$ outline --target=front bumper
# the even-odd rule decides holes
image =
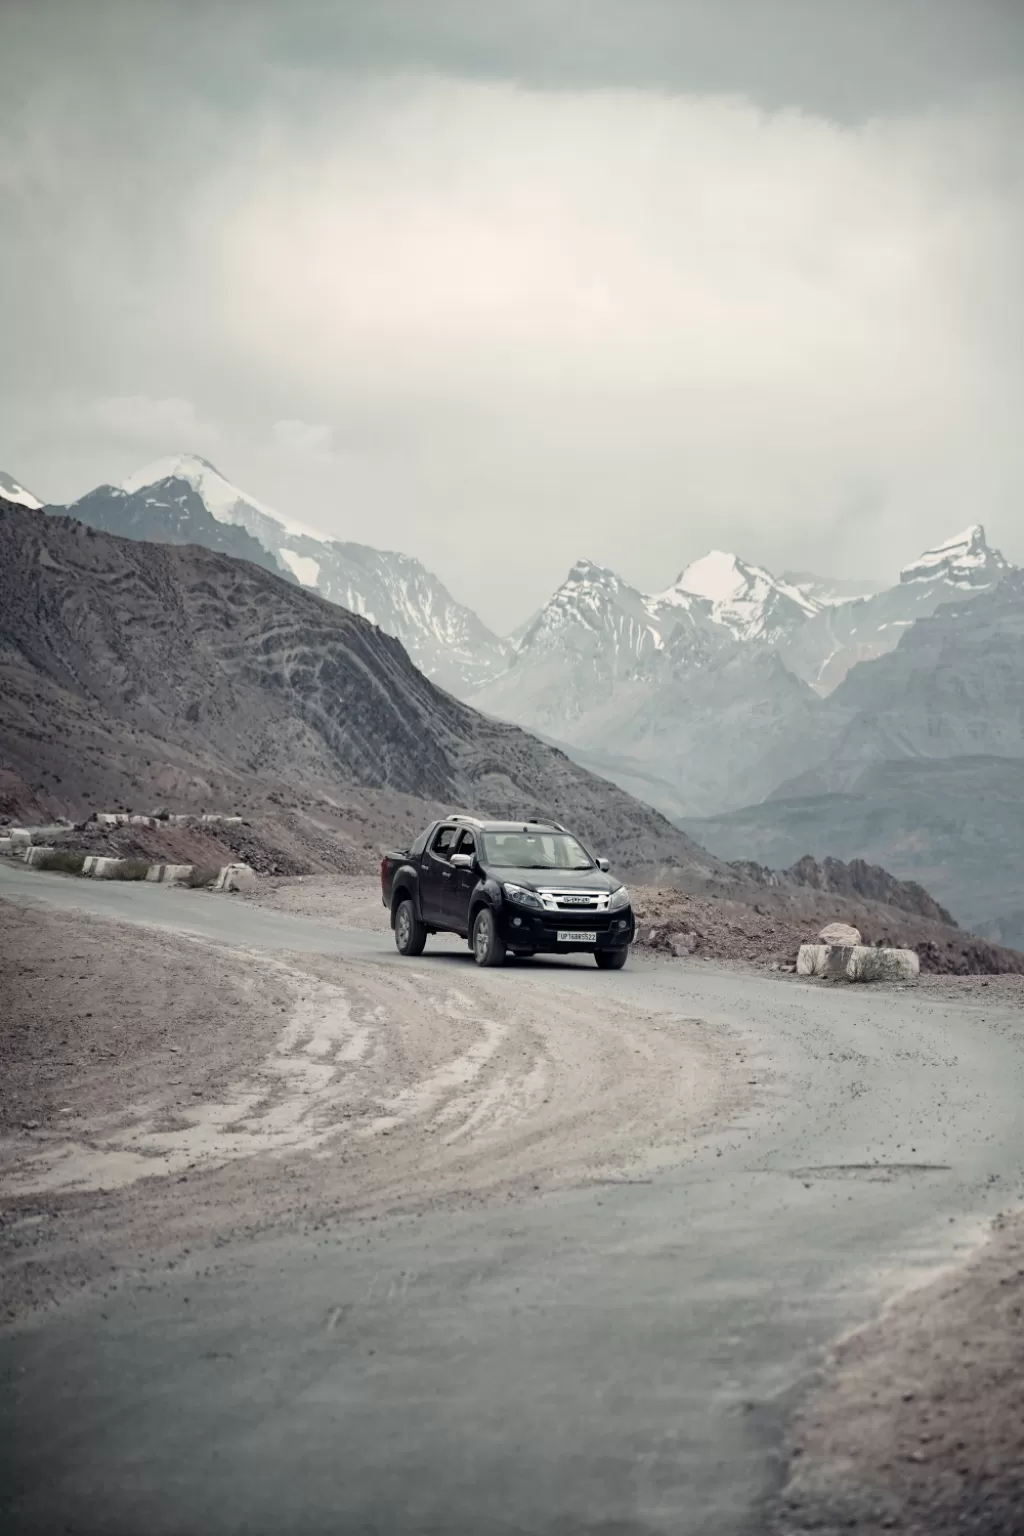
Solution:
[[[500,936],[508,948],[533,950],[544,953],[587,953],[597,950],[622,949],[631,945],[635,930],[635,920],[631,907],[614,912],[543,912],[506,900],[502,905],[497,924]],[[595,943],[567,943],[558,941],[558,933],[567,931],[595,932],[597,936]]]

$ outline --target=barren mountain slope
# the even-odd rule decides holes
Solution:
[[[196,547],[167,547],[114,538],[75,522],[0,502],[0,765],[60,793],[71,809],[83,810],[94,794],[146,797],[204,793],[209,803],[224,803],[253,783],[321,794],[354,785],[476,807],[491,814],[553,813],[596,842],[624,868],[678,867],[711,875],[721,866],[656,813],[515,727],[488,720],[438,689],[415,669],[401,645],[364,620],[256,566]]]

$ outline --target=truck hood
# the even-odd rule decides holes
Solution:
[[[496,866],[491,865],[486,869],[489,876],[500,883],[511,882],[530,889],[553,888],[578,891],[613,892],[623,883],[612,875],[596,869],[577,871],[551,869],[547,870]]]

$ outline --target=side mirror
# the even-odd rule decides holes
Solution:
[[[458,853],[451,855],[450,862],[454,868],[468,870],[472,868],[474,863],[473,857],[469,854]]]
[[[608,858],[604,857],[597,857],[596,860],[597,867],[603,872],[608,872],[610,868],[610,862]]]

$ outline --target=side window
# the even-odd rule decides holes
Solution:
[[[430,852],[436,857],[447,860],[454,849],[459,833],[459,828],[455,826],[442,826],[435,836]]]
[[[470,831],[464,830],[456,851],[460,854],[467,855],[474,859],[476,855],[476,843],[474,834]]]

